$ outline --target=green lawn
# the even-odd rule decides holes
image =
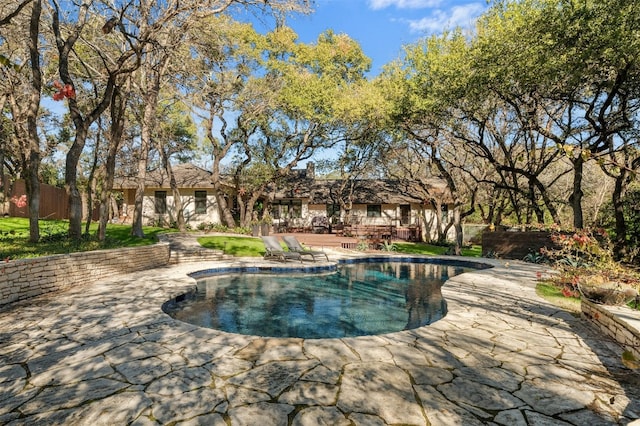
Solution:
[[[27,218],[0,218],[0,259],[9,259],[26,258],[73,252],[122,247],[128,247],[148,245],[157,242],[157,233],[169,231],[167,229],[152,227],[143,228],[146,237],[142,239],[130,236],[131,225],[109,224],[107,228],[106,238],[104,242],[98,242],[95,236],[97,229],[97,223],[92,223],[90,230],[91,235],[85,237],[78,243],[67,239],[68,221],[56,220],[43,220],[39,221],[41,241],[36,244],[28,243],[29,233],[29,223]]]
[[[238,256],[262,256],[264,253],[264,245],[260,239],[249,237],[241,237],[217,235],[219,236],[207,236],[199,238],[198,241],[203,247],[214,249],[222,250],[227,254]],[[431,255],[441,255],[447,253],[447,247],[438,246],[421,243],[402,242],[404,243],[395,243],[396,248],[395,253]],[[481,253],[481,246],[474,246],[468,249],[463,249],[463,256],[480,257]]]
[[[203,247],[212,249],[223,250],[225,254],[242,257],[254,257],[263,256],[265,252],[264,244],[261,239],[252,237],[232,236],[228,236],[208,236],[198,238],[198,241]]]
[[[148,245],[157,242],[157,233],[173,231],[165,228],[151,227],[144,227],[146,238],[141,239],[130,236],[131,225],[109,224],[107,228],[107,239],[103,242],[98,242],[95,237],[97,230],[97,223],[92,223],[89,236],[84,238],[80,243],[70,241],[66,236],[68,229],[68,222],[57,220],[44,220],[40,221],[41,242],[34,244],[28,243],[29,231],[28,218],[0,218],[0,259],[10,259],[36,257],[48,255],[100,249]],[[235,256],[250,256],[259,257],[264,254],[264,245],[260,239],[233,235],[204,236],[197,240],[204,247],[222,250],[227,254]],[[431,245],[422,243],[399,242],[394,244],[398,253],[432,255],[439,255],[446,254],[447,247]],[[463,249],[463,256],[480,257],[481,251],[481,246],[474,246],[468,249]]]

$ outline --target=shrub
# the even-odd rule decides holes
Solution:
[[[588,230],[582,230],[572,233],[552,233],[552,240],[556,245],[556,249],[543,249],[540,254],[551,263],[559,273],[551,277],[550,281],[560,288],[566,297],[577,297],[581,295],[597,303],[618,304],[634,297],[640,287],[640,278],[637,273],[614,260],[612,244],[607,235],[602,229],[595,232]]]

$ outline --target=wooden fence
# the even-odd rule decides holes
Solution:
[[[482,256],[492,255],[505,259],[523,259],[530,252],[539,252],[540,249],[545,247],[551,249],[557,248],[551,239],[551,233],[543,231],[535,231],[531,232],[525,231],[486,231],[482,233]]]
[[[65,189],[45,184],[40,184],[40,196],[39,217],[43,219],[68,219],[68,198]],[[14,202],[9,202],[9,215],[13,217],[29,217],[29,206],[20,207]],[[14,200],[26,195],[26,188],[24,180],[20,179],[14,182],[10,198]]]

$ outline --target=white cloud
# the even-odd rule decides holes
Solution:
[[[452,29],[456,27],[467,28],[472,27],[476,20],[485,10],[485,6],[480,3],[471,3],[465,5],[455,6],[448,10],[435,10],[430,16],[417,20],[408,20],[410,30],[413,32],[439,33],[446,29]]]
[[[442,2],[442,0],[369,0],[369,5],[371,9],[376,10],[382,9],[393,6],[399,9],[418,9],[435,7],[439,6]]]

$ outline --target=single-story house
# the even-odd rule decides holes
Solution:
[[[196,228],[200,223],[220,223],[220,215],[213,189],[210,172],[192,164],[179,164],[172,167],[183,206],[185,220],[192,228]],[[168,175],[162,167],[147,172],[145,182],[145,190],[143,200],[143,225],[151,225],[168,226],[176,221],[175,205]],[[135,176],[117,179],[113,190],[123,192],[123,203],[121,207],[120,218],[122,222],[128,223],[132,222],[137,184]]]
[[[347,182],[337,179],[315,179],[314,164],[309,162],[306,169],[296,170],[286,181],[279,185],[268,195],[275,226],[285,223],[287,228],[320,232],[325,228],[332,230],[340,229],[342,225],[385,226],[394,227],[398,235],[407,235],[407,239],[417,238],[420,234],[421,228],[430,229],[436,224],[436,212],[431,203],[432,197],[438,197],[443,204],[441,213],[444,223],[448,220],[448,212],[452,205],[452,199],[445,182],[439,179],[430,179],[427,183],[408,180],[370,179],[351,180]],[[344,201],[351,201],[345,205],[352,207],[348,212],[341,208],[340,197]],[[433,228],[427,238],[436,239],[437,233]],[[450,239],[454,237],[452,229]]]
[[[432,197],[437,197],[444,202],[441,213],[445,222],[452,199],[444,182],[435,178],[426,183],[406,180],[364,179],[345,182],[337,179],[316,179],[314,164],[309,162],[305,169],[295,169],[288,178],[266,190],[263,201],[273,219],[273,224],[277,231],[336,232],[346,225],[381,226],[393,227],[399,237],[408,239],[419,238],[422,229],[430,229],[428,238],[435,238],[438,234],[432,229],[435,224],[436,212],[431,203]],[[193,229],[203,222],[220,223],[220,214],[213,191],[210,172],[191,164],[181,164],[173,167],[176,180],[184,207],[185,220]],[[173,197],[165,170],[157,169],[147,173],[143,207],[144,224],[169,225],[176,220]],[[124,192],[123,221],[130,222],[132,216],[137,182],[132,178],[119,180],[114,189]],[[351,200],[349,212],[341,207],[340,198],[346,201]]]

